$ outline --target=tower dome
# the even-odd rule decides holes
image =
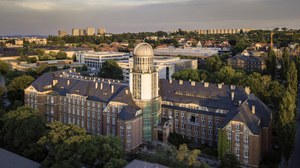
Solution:
[[[153,49],[151,45],[147,43],[142,43],[138,44],[134,49],[134,52],[133,53],[134,57],[153,57],[154,55],[153,53]]]

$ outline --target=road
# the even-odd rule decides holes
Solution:
[[[297,112],[298,113],[297,116],[297,129],[296,133],[295,146],[293,154],[292,154],[289,166],[291,168],[299,168],[300,166],[300,88],[299,86],[298,95]]]

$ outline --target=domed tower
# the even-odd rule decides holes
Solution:
[[[143,138],[145,141],[149,141],[153,140],[153,130],[156,125],[160,122],[161,108],[161,99],[158,94],[158,73],[154,67],[153,62],[154,55],[153,53],[153,49],[151,45],[147,43],[140,43],[134,48],[133,57],[133,68],[130,74],[130,90],[132,94],[133,98],[138,106],[143,110]]]

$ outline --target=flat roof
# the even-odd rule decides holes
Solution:
[[[134,160],[127,164],[124,168],[168,168],[168,167],[161,165],[157,163],[152,163],[140,160],[134,159],[136,160]]]
[[[0,168],[36,168],[40,167],[40,164],[36,162],[19,155],[16,154],[1,148],[0,149]]]

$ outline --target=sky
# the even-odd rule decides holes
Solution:
[[[0,0],[0,35],[13,35],[18,34],[22,35],[31,34],[43,35],[56,34],[59,29],[64,30],[71,34],[71,28],[80,28],[93,27],[97,28],[102,27],[106,28],[107,32],[115,33],[132,32],[138,32],[181,29],[188,30],[202,29],[237,28],[273,29],[277,27],[300,28],[300,0]]]

